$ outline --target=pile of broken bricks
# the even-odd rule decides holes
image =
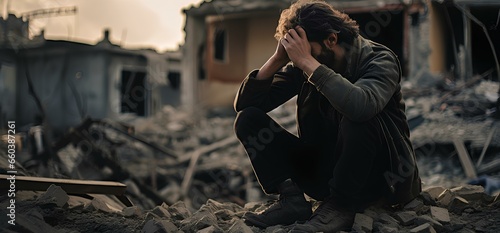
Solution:
[[[85,197],[67,195],[60,187],[52,185],[46,192],[18,192],[17,199],[17,211],[16,226],[7,226],[5,222],[0,223],[1,228],[11,232],[72,232],[143,232],[147,233],[170,232],[198,232],[202,233],[225,232],[255,232],[276,233],[287,232],[295,225],[283,226],[275,226],[264,229],[247,226],[241,219],[245,212],[263,210],[273,202],[251,202],[242,207],[234,203],[227,202],[221,203],[210,199],[196,211],[189,210],[184,203],[180,201],[170,206],[164,203],[150,210],[144,210],[136,206],[126,207],[112,196],[100,195]],[[417,233],[436,232],[500,232],[500,200],[499,195],[491,196],[484,193],[483,187],[467,185],[449,189],[441,187],[431,187],[424,189],[420,196],[399,209],[376,207],[370,207],[362,213],[356,214],[352,232],[379,232],[383,233],[402,232],[413,232]],[[3,197],[0,200],[0,211],[5,211],[8,199]],[[317,207],[319,202],[313,202],[313,206]]]

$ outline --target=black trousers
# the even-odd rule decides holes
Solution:
[[[265,193],[272,194],[276,193],[278,184],[289,178],[295,181],[307,195],[317,200],[321,200],[330,195],[337,199],[339,203],[349,207],[359,207],[381,198],[387,191],[385,179],[383,174],[389,169],[389,159],[387,145],[379,124],[376,119],[361,123],[351,121],[345,118],[341,119],[339,127],[321,129],[318,135],[328,135],[323,137],[332,141],[323,141],[316,143],[306,142],[285,130],[263,111],[254,107],[249,107],[239,112],[235,122],[235,131],[238,138],[244,146],[252,164],[256,176]]]

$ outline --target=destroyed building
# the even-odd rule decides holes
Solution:
[[[186,9],[186,41],[181,50],[162,55],[150,50],[126,50],[113,43],[108,31],[96,45],[65,41],[46,40],[42,35],[32,38],[28,37],[26,22],[12,15],[2,22],[2,30],[16,24],[16,40],[6,32],[0,40],[0,83],[2,122],[12,118],[21,119],[15,114],[40,112],[30,92],[22,58],[30,61],[29,75],[33,81],[35,93],[47,107],[47,120],[55,113],[67,116],[61,123],[73,125],[73,130],[67,131],[61,139],[53,142],[53,167],[59,168],[53,180],[30,176],[45,175],[20,166],[18,171],[27,177],[18,181],[18,231],[35,232],[40,229],[51,232],[285,232],[294,226],[276,226],[264,229],[246,226],[241,219],[245,212],[262,210],[271,204],[264,201],[276,198],[263,193],[252,172],[250,162],[232,130],[234,115],[196,113],[169,106],[158,108],[165,103],[175,106],[180,103],[187,109],[199,106],[228,108],[242,79],[251,69],[258,68],[275,49],[276,42],[273,36],[280,10],[289,7],[291,0],[267,1],[220,0],[200,1],[202,5]],[[400,209],[371,208],[357,215],[353,232],[498,232],[500,228],[500,189],[486,183],[499,178],[500,169],[500,133],[498,121],[493,119],[499,89],[496,57],[499,45],[488,43],[498,41],[498,21],[500,6],[499,1],[480,0],[374,1],[328,1],[358,20],[363,35],[388,46],[397,53],[403,65],[404,79],[402,84],[411,130],[411,139],[415,147],[424,188],[420,196]],[[122,111],[124,99],[132,90],[122,84],[133,75],[132,87],[143,87],[145,81],[158,75],[165,78],[167,90],[150,91],[150,99],[143,101],[145,107],[131,112]],[[286,105],[269,114],[291,132],[295,133],[295,109],[293,105]],[[7,167],[4,145],[0,142],[0,170]],[[8,198],[0,195],[0,214],[4,215]],[[67,187],[61,178],[72,179],[81,186]],[[26,180],[47,181],[43,184],[21,183]],[[480,186],[465,185],[473,178]],[[132,122],[127,116],[143,115]],[[85,84],[91,74],[99,77]],[[6,181],[2,175],[0,186],[5,187]],[[83,64],[85,68],[77,69],[75,63]],[[82,119],[82,112],[92,117]],[[50,92],[55,88],[61,88],[61,92]],[[164,59],[161,63],[155,60],[158,56]],[[104,85],[98,92],[97,83]],[[44,84],[39,77],[49,80]]]
[[[0,119],[16,119],[19,125],[40,124],[35,121],[43,115],[56,135],[60,135],[68,129],[77,125],[84,117],[101,118],[117,118],[129,116],[146,117],[154,115],[165,105],[178,106],[180,96],[180,52],[168,52],[162,55],[151,49],[130,50],[113,43],[108,30],[104,31],[103,38],[94,45],[72,41],[45,39],[43,30],[40,35],[28,38],[29,23],[21,18],[12,14],[6,19],[0,19],[1,28],[0,51],[0,91],[2,95],[0,109]],[[39,104],[32,99],[38,98]]]
[[[498,27],[498,12],[499,2],[492,0],[475,1],[457,0],[453,1],[423,0],[399,1],[400,0],[361,1],[327,1],[335,7],[348,14],[359,23],[361,35],[386,45],[398,55],[403,68],[403,76],[410,80],[423,76],[450,73],[465,80],[475,74],[481,74],[493,69],[491,75],[498,78],[498,60],[494,55],[499,53],[499,46],[494,47],[491,43],[500,39]],[[185,27],[186,43],[182,50],[184,55],[182,71],[185,77],[182,87],[182,101],[185,106],[205,105],[210,106],[227,106],[231,104],[239,84],[248,72],[261,66],[274,51],[277,40],[273,38],[280,11],[290,5],[291,0],[271,1],[259,0],[244,2],[237,0],[215,0],[202,2],[198,7],[192,7],[184,10],[186,17]],[[486,22],[479,26],[477,22]]]

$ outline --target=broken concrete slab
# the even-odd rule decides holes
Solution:
[[[438,203],[442,206],[443,206],[447,207],[450,203],[454,195],[450,190],[446,189],[440,194],[439,193],[438,199],[437,197]]]
[[[74,196],[70,195],[67,204],[68,204],[68,208],[72,209],[74,208],[83,207],[90,204],[93,201],[90,199],[78,196]]]
[[[410,230],[411,233],[436,233],[436,231],[429,223],[425,223]]]
[[[469,202],[465,199],[459,196],[454,196],[456,197],[453,197],[448,207],[448,210],[456,214],[461,214],[465,208],[466,208],[469,206]]]
[[[417,215],[415,211],[405,211],[401,212],[397,212],[396,215],[396,219],[398,219],[402,225],[407,226],[413,224],[413,222],[417,217]]]
[[[484,187],[476,185],[464,185],[466,186],[462,186],[456,187],[450,190],[452,192],[456,195],[457,195],[464,198],[469,201],[476,200],[481,200],[485,197],[483,196],[488,196],[484,191]]]
[[[231,233],[253,233],[253,230],[248,226],[241,220],[238,220],[230,227],[228,232]]]
[[[60,187],[52,184],[53,185],[50,185],[46,192],[41,195],[38,199],[39,202],[44,204],[53,203],[57,205],[58,207],[62,207],[66,204],[69,199],[69,197],[65,191]]]
[[[420,211],[420,210],[424,205],[423,201],[420,200],[416,198],[404,206],[404,209],[407,210],[418,212]]]
[[[178,220],[183,220],[190,217],[191,216],[191,212],[186,206],[184,202],[180,201],[178,202],[177,202],[167,208],[168,211],[171,215],[173,219]]]
[[[167,209],[162,206],[156,206],[151,212],[157,215],[158,216],[163,219],[167,219],[171,217],[171,215],[168,211]]]
[[[355,216],[354,222],[352,228],[355,231],[360,232],[364,231],[365,232],[371,232],[373,229],[373,218],[370,217],[364,214],[357,213]]]
[[[384,213],[380,214],[378,219],[376,220],[388,226],[393,227],[397,227],[399,224],[398,220],[397,220],[388,214],[387,213]]]
[[[436,220],[431,217],[432,216],[426,215],[421,215],[420,217],[419,215],[413,224],[420,225],[427,223],[431,224],[432,227],[439,232],[442,232],[444,229],[443,224]]]
[[[423,190],[423,192],[427,193],[435,200],[437,200],[439,196],[445,189],[444,187],[436,186],[432,186]]]
[[[441,223],[446,224],[450,223],[450,216],[448,210],[440,207],[431,206],[430,209],[431,214],[432,218],[436,220]]]
[[[101,211],[108,213],[118,213],[122,211],[121,209],[117,209],[107,204],[103,199],[99,197],[96,197],[91,201],[92,202],[83,208],[87,210],[88,211],[92,211],[96,210]]]
[[[127,207],[122,210],[122,215],[126,217],[131,217],[135,216],[140,217],[143,215],[143,212],[141,208],[137,206],[133,206],[131,207]]]
[[[151,219],[143,226],[142,231],[144,233],[166,233],[177,232],[178,230],[177,226],[171,222],[167,220],[163,220]]]

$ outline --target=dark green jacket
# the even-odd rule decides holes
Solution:
[[[327,135],[317,135],[323,128],[338,125],[342,117],[346,117],[352,121],[359,122],[370,120],[376,117],[384,131],[384,136],[390,142],[388,146],[391,153],[391,170],[385,173],[388,187],[394,194],[391,198],[394,204],[405,203],[417,196],[421,190],[421,183],[416,165],[414,152],[409,137],[409,130],[405,113],[405,106],[402,96],[400,84],[401,78],[401,68],[396,55],[389,48],[358,36],[346,54],[347,64],[346,71],[342,74],[337,73],[323,64],[315,70],[308,80],[303,71],[296,67],[291,63],[284,67],[271,78],[264,80],[255,80],[258,70],[252,71],[244,80],[237,94],[235,101],[235,110],[239,111],[250,106],[257,107],[267,112],[272,110],[297,95],[297,116],[299,137],[309,143],[322,142],[320,136],[326,139]],[[325,117],[331,121],[326,122]]]

